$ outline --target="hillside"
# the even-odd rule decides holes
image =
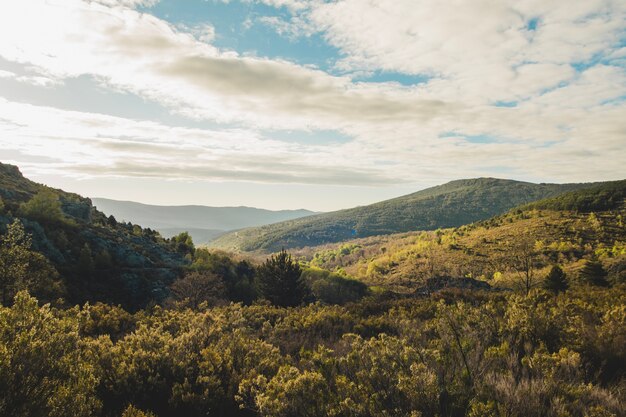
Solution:
[[[160,236],[158,232],[128,223],[121,223],[95,209],[90,199],[32,182],[24,177],[17,167],[0,163],[0,234],[5,234],[8,225],[18,219],[28,234],[32,235],[32,256],[45,264],[46,275],[56,277],[55,284],[60,288],[50,298],[61,296],[71,303],[90,301],[104,301],[123,305],[131,309],[141,307],[151,300],[161,300],[166,294],[166,288],[179,274],[179,269],[186,263],[184,251],[180,251]]]
[[[247,207],[213,207],[196,205],[176,206],[166,206],[150,205],[127,201],[122,201],[100,198],[93,198],[92,202],[97,209],[108,215],[113,215],[119,220],[133,222],[159,231],[163,236],[168,237],[175,235],[183,231],[188,231],[196,244],[207,243],[227,231],[244,228],[265,225],[312,215],[314,212],[302,209],[298,210],[284,210],[276,211]]]
[[[481,220],[503,213],[516,206],[556,195],[569,191],[590,186],[590,184],[540,184],[492,178],[479,178],[454,181],[404,196],[366,206],[326,213],[271,225],[241,230],[223,235],[211,243],[211,246],[227,250],[272,252],[283,248],[297,248],[344,241],[356,238],[397,233],[415,230],[434,230],[440,228],[455,227]]]
[[[626,180],[605,183],[586,189],[571,192],[516,208],[506,213],[487,220],[459,227],[434,231],[421,231],[356,239],[340,244],[331,244],[299,250],[294,253],[312,266],[354,277],[368,284],[408,292],[432,276],[476,277],[485,280],[493,285],[514,288],[520,278],[514,264],[516,257],[522,249],[532,256],[535,280],[539,283],[547,273],[545,269],[556,263],[561,264],[571,277],[576,277],[585,259],[598,259],[606,268],[609,280],[615,283],[626,282],[626,228],[623,221],[626,216]]]

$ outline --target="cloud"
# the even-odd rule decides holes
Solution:
[[[17,76],[18,75],[13,72],[4,70],[0,70],[0,78],[16,78]]]
[[[153,6],[159,2],[159,0],[91,0],[107,6],[137,7],[140,6],[149,7]]]
[[[301,145],[282,142],[263,137],[253,131],[242,129],[209,130],[166,126],[158,123],[133,120],[97,114],[61,110],[0,100],[0,158],[14,160],[16,153],[20,155],[19,162],[24,161],[26,156],[36,165],[44,158],[57,162],[44,164],[38,169],[80,177],[108,176],[220,181],[226,180],[235,181],[356,185],[378,185],[402,182],[403,179],[388,175],[383,171],[364,166],[357,159],[351,163],[341,163],[340,153],[327,153],[322,147],[308,146],[305,154]]]
[[[0,41],[0,54],[9,60],[32,64],[59,78],[91,74],[110,86],[129,91],[160,102],[190,117],[239,122],[263,127],[294,128],[305,126],[334,127],[350,124],[363,119],[395,121],[412,117],[418,122],[431,117],[446,105],[438,99],[426,99],[389,86],[354,84],[348,78],[332,76],[324,72],[300,66],[286,61],[247,57],[220,51],[204,42],[199,42],[192,34],[180,32],[167,23],[150,15],[124,8],[109,8],[97,3],[85,3],[80,1],[48,2],[27,0],[10,5],[2,14],[0,22],[13,36]],[[35,4],[40,12],[34,19],[30,11]]]
[[[312,24],[296,15],[288,19],[277,16],[262,16],[257,19],[260,23],[274,29],[279,35],[284,36],[293,41],[297,40],[297,38],[310,36],[317,32],[317,29]]]
[[[339,48],[346,56],[336,65],[347,71],[379,70],[434,77],[433,90],[442,99],[456,98],[465,102],[488,102],[524,99],[540,93],[545,89],[571,80],[573,76],[572,64],[605,58],[613,60],[618,58],[611,53],[617,48],[625,33],[626,3],[607,0],[592,0],[572,3],[559,0],[517,0],[513,1],[479,0],[470,2],[430,0],[417,2],[410,0],[382,0],[378,1],[341,0],[332,2],[307,1],[307,6],[296,13],[294,18],[321,32],[329,43]],[[280,30],[285,24],[275,26]]]
[[[264,19],[292,37],[316,31],[344,54],[335,63],[342,76],[282,59],[257,57],[214,47],[214,26],[179,27],[131,7],[150,4],[136,1],[23,0],[0,5],[0,28],[11,36],[0,36],[0,56],[30,67],[35,77],[57,81],[89,74],[107,88],[136,94],[192,119],[213,121],[228,127],[221,129],[194,129],[0,101],[0,130],[4,147],[35,156],[48,155],[65,162],[39,168],[80,175],[155,176],[197,179],[363,185],[442,180],[480,175],[493,175],[503,166],[525,178],[571,181],[625,176],[626,156],[623,147],[626,130],[624,123],[626,80],[624,48],[619,46],[626,6],[621,2],[591,0],[586,2],[478,0],[474,2],[387,0],[372,2],[346,0],[333,2],[263,1],[270,5],[287,8],[293,16],[291,21]],[[336,130],[353,140],[326,146],[296,144],[275,140],[260,133],[266,129],[313,130]],[[428,76],[428,81],[414,86],[353,80],[352,75],[377,71]],[[493,143],[473,143],[471,137],[494,137]],[[18,77],[6,70],[0,74],[2,81]]]

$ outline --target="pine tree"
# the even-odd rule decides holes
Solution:
[[[257,270],[259,285],[262,295],[273,304],[286,307],[300,305],[309,293],[309,289],[304,281],[301,277],[302,273],[301,269],[298,263],[294,261],[291,256],[284,249],[279,253],[272,256],[262,265]]]
[[[556,293],[567,290],[569,285],[566,275],[562,268],[555,264],[551,269],[544,282],[544,288],[548,290],[552,291]]]
[[[600,262],[596,260],[587,260],[584,265],[579,272],[579,277],[582,282],[586,284],[605,287],[610,286],[606,279],[607,273]]]

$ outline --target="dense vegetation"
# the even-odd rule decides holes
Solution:
[[[17,239],[15,235],[26,233],[28,237],[10,245],[4,240],[4,259],[18,260],[7,251],[17,243],[30,268],[21,275],[30,276],[28,288],[43,300],[52,301],[61,297],[71,304],[89,301],[103,301],[122,305],[130,309],[142,308],[152,300],[159,301],[167,297],[169,284],[180,275],[181,268],[188,263],[193,247],[180,241],[163,239],[158,232],[128,223],[123,223],[94,209],[89,199],[44,186],[25,179],[15,166],[0,163],[0,234],[8,236],[9,226],[13,224],[12,239]],[[33,273],[45,271],[46,279],[33,279]],[[27,284],[21,283],[15,289]]]
[[[484,221],[453,228],[365,238],[257,259],[196,247],[187,232],[166,240],[155,232],[115,221],[94,210],[88,200],[25,181],[13,167],[0,166],[3,170],[0,206],[0,295],[0,416],[60,416],[142,417],[207,416],[260,417],[462,417],[618,417],[626,414],[626,251],[624,181],[582,190],[519,208]],[[128,266],[127,256],[176,261],[162,264],[172,275],[164,279],[150,263]],[[49,254],[59,246],[59,233],[67,234],[62,263]],[[136,274],[144,274],[147,288],[158,289],[157,295],[137,291]],[[95,257],[105,246],[110,256]]]
[[[533,209],[552,210],[563,210],[583,212],[604,211],[618,208],[623,204],[626,197],[626,179],[619,181],[607,182],[586,189],[575,191],[571,191],[555,197],[534,202],[519,208],[525,210]]]
[[[501,214],[516,206],[569,191],[591,186],[588,184],[535,184],[523,182],[490,178],[475,179],[455,181],[405,196],[366,206],[317,215],[270,225],[236,231],[221,236],[209,244],[213,247],[229,250],[274,252],[283,248],[297,248],[344,241],[357,238],[418,230],[430,230],[459,226]]]
[[[64,310],[38,305],[36,300],[21,292],[11,307],[0,307],[0,415],[15,416],[285,416],[542,416],[622,416],[626,411],[623,401],[626,333],[626,292],[623,287],[608,289],[584,287],[557,295],[533,289],[530,294],[478,293],[440,293],[437,297],[394,300],[370,300],[344,307],[315,304],[296,308],[230,305],[196,310],[155,308],[131,314],[115,306],[96,304]]]

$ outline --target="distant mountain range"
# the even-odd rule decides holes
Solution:
[[[404,196],[370,205],[316,215],[259,227],[249,228],[225,234],[213,241],[210,246],[227,250],[272,252],[285,248],[297,248],[344,241],[356,238],[419,230],[434,230],[439,228],[454,227],[486,219],[505,212],[514,207],[575,190],[593,186],[599,183],[575,184],[540,184],[493,178],[477,178],[454,181]]]
[[[170,237],[184,231],[188,231],[196,244],[206,244],[218,236],[232,230],[270,224],[312,215],[317,213],[305,209],[276,211],[247,207],[213,207],[196,205],[170,206],[149,205],[135,202],[114,200],[101,198],[93,198],[92,202],[98,209],[108,215],[112,215],[119,221],[127,221],[157,230],[165,237]]]

